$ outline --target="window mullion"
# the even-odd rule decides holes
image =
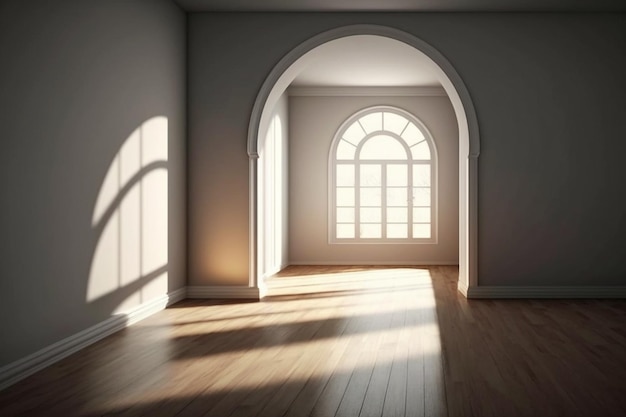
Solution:
[[[354,212],[355,220],[354,226],[355,228],[355,239],[359,240],[361,239],[360,232],[360,211],[361,207],[360,198],[361,190],[360,171],[360,161],[357,157],[354,162],[355,176],[355,182],[354,186],[355,192],[355,208],[354,206],[355,214]]]
[[[357,122],[361,128],[365,136],[367,136],[368,133],[367,132],[361,123],[360,119],[359,121],[358,119]]]
[[[381,235],[383,239],[387,239],[387,163],[382,163],[381,166],[381,216],[381,229],[382,227]]]
[[[332,185],[331,187],[332,191],[332,195],[329,195],[329,198],[332,203],[332,235],[335,240],[338,239],[338,235],[337,231],[338,225],[338,200],[337,169],[338,161],[336,155],[336,147],[332,167],[331,166],[332,173],[332,177],[330,181],[332,181]]]
[[[436,206],[438,189],[436,188],[437,182],[436,178],[437,176],[437,165],[431,162],[430,165],[430,183],[428,184],[430,188],[430,237],[434,236],[435,228],[437,224],[435,219],[437,215],[437,210]]]
[[[407,217],[407,221],[408,235],[409,239],[413,239],[413,208],[414,202],[413,204],[414,199],[413,190],[413,165],[412,160],[411,158],[407,161],[408,167],[407,171],[408,173],[408,182],[407,180],[408,188],[408,192],[407,211],[408,209]]]

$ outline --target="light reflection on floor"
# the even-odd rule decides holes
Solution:
[[[409,405],[425,408],[425,400],[435,403],[434,409],[445,406],[441,360],[441,351],[431,276],[428,269],[407,267],[373,268],[338,267],[329,272],[296,274],[297,266],[268,281],[268,297],[257,303],[228,302],[218,305],[195,305],[167,310],[160,320],[147,320],[136,325],[150,331],[151,327],[168,328],[168,350],[173,356],[163,366],[169,379],[156,381],[139,392],[132,390],[132,395],[120,394],[106,403],[100,412],[112,412],[127,408],[154,407],[155,401],[182,401],[190,410],[203,400],[211,415],[228,415],[236,410],[243,415],[271,414],[272,407],[283,403],[286,415],[301,413],[310,390],[317,395],[312,412],[320,415],[349,414],[355,400],[364,407],[376,397],[383,401],[401,401],[402,416]],[[426,399],[426,378],[430,384],[431,398]],[[416,395],[422,398],[416,403],[406,399]],[[293,398],[284,398],[288,391]]]

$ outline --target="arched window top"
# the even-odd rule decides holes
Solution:
[[[363,141],[363,146],[360,146],[359,159],[364,160],[406,160],[408,155],[406,150],[402,143],[390,135],[381,134],[377,134]]]
[[[337,131],[332,144],[330,157],[329,216],[329,239],[331,243],[436,243],[436,194],[436,167],[437,161],[435,144],[428,130],[415,116],[401,109],[387,106],[377,106],[360,111],[346,120]]]
[[[333,144],[334,160],[353,160],[357,159],[366,160],[395,160],[430,161],[435,150],[431,136],[425,126],[415,117],[402,109],[384,106],[377,106],[360,111],[351,117],[342,125],[338,131]]]

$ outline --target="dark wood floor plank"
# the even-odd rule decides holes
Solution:
[[[334,321],[342,314],[342,308],[325,308],[318,317],[322,320],[322,324],[311,336],[306,348],[302,350],[302,358],[298,362],[293,376],[284,382],[279,389],[269,393],[268,400],[261,411],[254,415],[261,417],[271,417],[289,414],[289,410],[294,410],[293,405],[304,390],[309,381],[315,381],[316,386],[320,386],[321,380],[320,376],[329,371],[324,366],[330,364],[331,368],[336,364],[345,351],[346,343],[341,343],[341,337],[348,323],[347,320]],[[311,396],[311,392],[305,392],[311,402],[311,406],[305,408],[310,411],[318,398]],[[302,410],[304,404],[294,406],[298,410]]]
[[[388,417],[404,416],[406,409],[407,383],[408,358],[409,354],[410,333],[417,333],[418,329],[413,326],[409,326],[407,319],[407,315],[414,315],[416,312],[405,310],[402,321],[401,330],[396,342],[392,365],[390,371],[387,389],[384,396],[382,411],[381,416]]]
[[[383,408],[393,361],[389,358],[393,355],[389,353],[390,347],[381,347],[378,353],[369,384],[362,403],[360,414],[361,417],[370,417],[381,416]]]

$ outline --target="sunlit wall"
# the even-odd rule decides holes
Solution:
[[[170,0],[113,1],[103,0],[53,2],[45,0],[5,0],[0,2],[0,190],[0,329],[0,368],[109,319],[112,315],[185,286],[186,251],[185,51],[186,15]]]
[[[260,147],[258,166],[258,194],[259,198],[258,211],[258,234],[262,237],[258,249],[258,277],[266,277],[277,272],[288,264],[288,129],[288,97],[284,93],[277,103],[266,131],[265,139]]]
[[[168,122],[166,117],[155,117],[145,122],[128,137],[111,163],[97,198],[93,214],[92,225],[100,234],[91,266],[86,297],[88,303],[140,280],[144,281],[137,289],[127,296],[126,300],[115,309],[116,313],[167,292],[168,236]]]

